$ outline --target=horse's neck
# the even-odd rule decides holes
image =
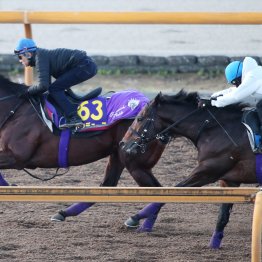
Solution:
[[[228,142],[235,144],[235,142],[231,142],[237,138],[234,137],[241,137],[237,134],[243,130],[243,126],[241,123],[241,119],[242,115],[239,111],[239,115],[233,112],[232,115],[226,115],[224,111],[215,111],[210,109],[209,111],[205,110],[199,111],[201,112],[196,111],[196,113],[192,115],[183,121],[181,123],[178,127],[178,132],[183,136],[190,139],[196,146],[202,136],[206,138],[210,136],[211,140],[221,134],[225,137],[227,137]],[[189,114],[194,110],[189,110],[184,115]]]
[[[20,113],[19,115],[21,115],[21,111],[20,108],[27,103],[29,107],[30,105],[29,101],[24,100],[17,97],[16,95],[9,92],[0,92],[0,124],[2,124],[8,121],[12,118],[17,117],[17,113],[20,109]]]
[[[173,120],[174,125],[174,136],[178,136],[177,135],[185,137],[192,141],[195,145],[196,144],[199,136],[209,122],[209,117],[204,114],[200,112],[195,108],[193,108],[191,109],[186,110],[177,117],[176,116]]]

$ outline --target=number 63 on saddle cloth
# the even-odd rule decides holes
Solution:
[[[149,100],[145,95],[140,92],[136,90],[126,90],[124,91],[116,92],[110,97],[99,96],[92,99],[79,102],[77,113],[81,118],[84,124],[83,128],[77,130],[77,132],[83,132],[96,131],[108,129],[112,125],[118,121],[124,119],[134,119],[140,111],[149,101]],[[48,100],[46,98],[45,101],[44,110],[41,110],[43,118],[52,132],[53,132],[53,125],[57,128],[59,127],[59,122],[63,118],[62,114],[56,106]],[[52,125],[48,124],[47,121],[52,122]]]

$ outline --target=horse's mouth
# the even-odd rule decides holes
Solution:
[[[138,147],[139,147],[137,143],[132,141],[130,142],[124,142],[123,140],[121,141],[120,141],[119,145],[121,149],[122,150],[128,154],[130,155],[134,155],[138,153]]]

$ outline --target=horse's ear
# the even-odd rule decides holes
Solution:
[[[154,102],[156,105],[160,103],[162,99],[163,95],[162,92],[159,92],[157,96],[155,97]]]

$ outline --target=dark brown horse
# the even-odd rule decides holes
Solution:
[[[238,105],[230,106],[223,108],[210,107],[198,108],[198,94],[181,91],[173,96],[158,94],[154,100],[140,112],[126,134],[121,143],[122,149],[131,155],[138,155],[143,156],[143,152],[147,152],[151,149],[147,148],[154,140],[164,139],[169,136],[174,137],[182,136],[190,139],[198,150],[198,166],[195,168],[187,179],[176,185],[179,187],[197,187],[206,185],[221,180],[225,182],[227,186],[240,186],[241,183],[257,183],[255,164],[256,158],[251,149],[245,127],[241,122],[242,114],[241,107]],[[127,226],[134,227],[138,225],[140,219],[146,218],[143,224],[140,228],[140,231],[151,231],[158,214],[164,203],[154,203],[147,206],[137,214],[125,222]],[[222,204],[220,211],[216,228],[210,243],[211,248],[219,248],[222,240],[224,228],[228,222],[231,209],[234,204]],[[142,186],[159,186],[149,177],[144,177],[134,176],[135,180]]]
[[[59,136],[53,135],[40,119],[38,115],[28,100],[20,96],[27,87],[23,85],[14,83],[0,76],[0,169],[16,169],[20,170],[25,168],[29,169],[42,168],[58,168],[58,158]],[[126,163],[130,160],[130,156],[119,150],[119,143],[125,133],[133,121],[129,119],[120,121],[115,124],[109,129],[93,137],[72,137],[69,144],[68,161],[68,166],[76,166],[90,163],[103,158],[109,156],[108,163],[105,170],[105,176],[100,186],[116,186]],[[135,163],[129,171],[136,174],[152,176],[151,168],[155,165],[164,150],[165,144],[158,141],[153,145],[158,147],[158,151],[153,154],[144,155],[145,158],[136,159]],[[53,220],[63,221],[66,216],[72,216],[77,215],[92,205],[94,203],[78,203],[74,205],[54,216]],[[0,185],[4,186],[9,185],[0,174]]]

